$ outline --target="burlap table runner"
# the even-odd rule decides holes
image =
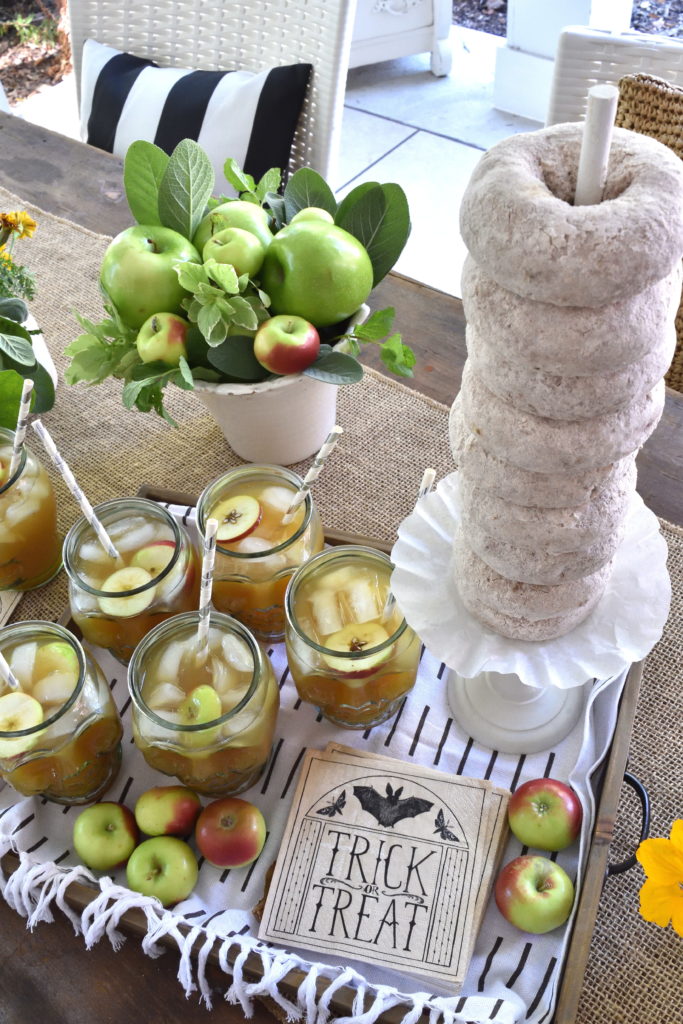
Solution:
[[[316,486],[316,499],[326,526],[393,541],[399,523],[410,512],[424,466],[433,465],[439,478],[454,469],[447,440],[447,408],[368,369],[361,383],[339,390],[339,420],[346,432]],[[145,482],[196,494],[224,469],[241,463],[193,395],[176,390],[168,405],[181,429],[175,430],[154,416],[127,412],[120,403],[120,385],[113,381],[93,388],[67,386],[60,380],[55,407],[44,420],[92,503],[132,494]],[[682,970],[683,939],[640,920],[637,909],[642,873],[639,868],[608,881],[603,892],[578,1017],[580,1024],[614,1024],[638,1020],[640,1024],[683,1024]],[[648,659],[633,737],[630,767],[649,788],[653,805],[652,835],[667,835],[672,821],[683,814],[681,767],[683,760],[683,529],[661,522],[669,547],[669,566],[674,588],[671,614],[663,637]],[[21,243],[20,257],[37,274],[38,294],[30,309],[41,325],[61,378],[66,362],[61,352],[79,332],[72,310],[98,320],[102,311],[96,279],[107,238],[30,207],[39,224],[34,239]],[[66,606],[66,586],[63,572],[53,584],[23,598],[17,614],[21,617],[57,618]],[[628,855],[639,833],[640,810],[625,789],[618,819],[613,859]],[[65,532],[77,517],[75,506],[60,480],[54,480],[60,499],[60,526]],[[20,200],[0,188],[0,209],[25,208]]]

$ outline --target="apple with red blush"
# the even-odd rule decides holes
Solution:
[[[152,315],[144,322],[139,331],[136,340],[136,347],[142,363],[147,363],[159,361],[171,367],[178,366],[181,357],[187,358],[186,340],[190,325],[186,319],[173,313],[161,312]]]
[[[134,812],[136,821],[140,830],[149,836],[171,835],[186,836],[191,833],[202,807],[200,799],[194,791],[181,785],[154,786],[141,794],[136,803]]]
[[[527,781],[514,791],[508,803],[508,821],[513,834],[526,846],[547,851],[560,851],[572,844],[579,836],[583,817],[582,806],[576,793],[565,783],[551,778],[540,778]]]
[[[262,851],[266,836],[266,825],[261,811],[253,804],[237,797],[224,797],[207,805],[200,814],[195,827],[195,840],[197,847],[206,860],[215,866],[222,868],[236,868],[245,866],[253,862]]]
[[[315,326],[300,316],[281,314],[270,318],[261,324],[254,337],[254,354],[259,363],[272,374],[285,375],[300,372],[312,364],[318,356],[320,345],[320,336]]]
[[[535,934],[543,934],[561,926],[568,920],[574,901],[574,885],[562,867],[549,859],[539,855],[524,855],[516,858],[504,866],[497,877],[494,890],[495,900],[499,910],[505,919],[520,930]]]

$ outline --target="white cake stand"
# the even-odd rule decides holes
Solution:
[[[458,594],[452,566],[452,542],[460,517],[457,472],[443,479],[432,493],[421,499],[413,513],[402,522],[391,556],[395,566],[391,587],[406,619],[432,653],[449,667],[448,685],[449,701],[456,722],[473,738],[491,748],[510,753],[532,753],[551,748],[569,733],[582,713],[587,688],[597,679],[609,679],[646,656],[660,637],[670,610],[671,588],[666,566],[667,548],[656,517],[635,493],[627,515],[625,537],[616,554],[611,579],[598,605],[586,620],[564,637],[544,642],[514,641],[492,632],[467,611]]]

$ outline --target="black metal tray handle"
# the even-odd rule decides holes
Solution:
[[[650,819],[651,811],[649,794],[642,782],[629,771],[624,771],[624,782],[632,787],[639,799],[641,804],[642,818],[641,833],[638,845],[648,837],[650,828]],[[606,878],[626,872],[636,865],[636,854],[635,852],[627,858],[615,864],[608,864],[606,870]]]

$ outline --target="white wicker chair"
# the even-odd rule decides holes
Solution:
[[[313,65],[311,82],[295,137],[289,170],[309,165],[328,179],[333,172],[339,143],[344,95],[356,0],[156,0],[69,0],[73,62],[80,102],[80,77],[82,49],[88,37],[168,67],[184,66],[199,70],[257,70],[304,61]]]
[[[683,86],[683,43],[667,37],[630,33],[617,34],[583,27],[569,27],[563,30],[558,41],[548,113],[546,124],[581,121],[585,118],[588,88],[597,83],[617,84],[623,75],[642,73],[654,75],[678,86]]]

